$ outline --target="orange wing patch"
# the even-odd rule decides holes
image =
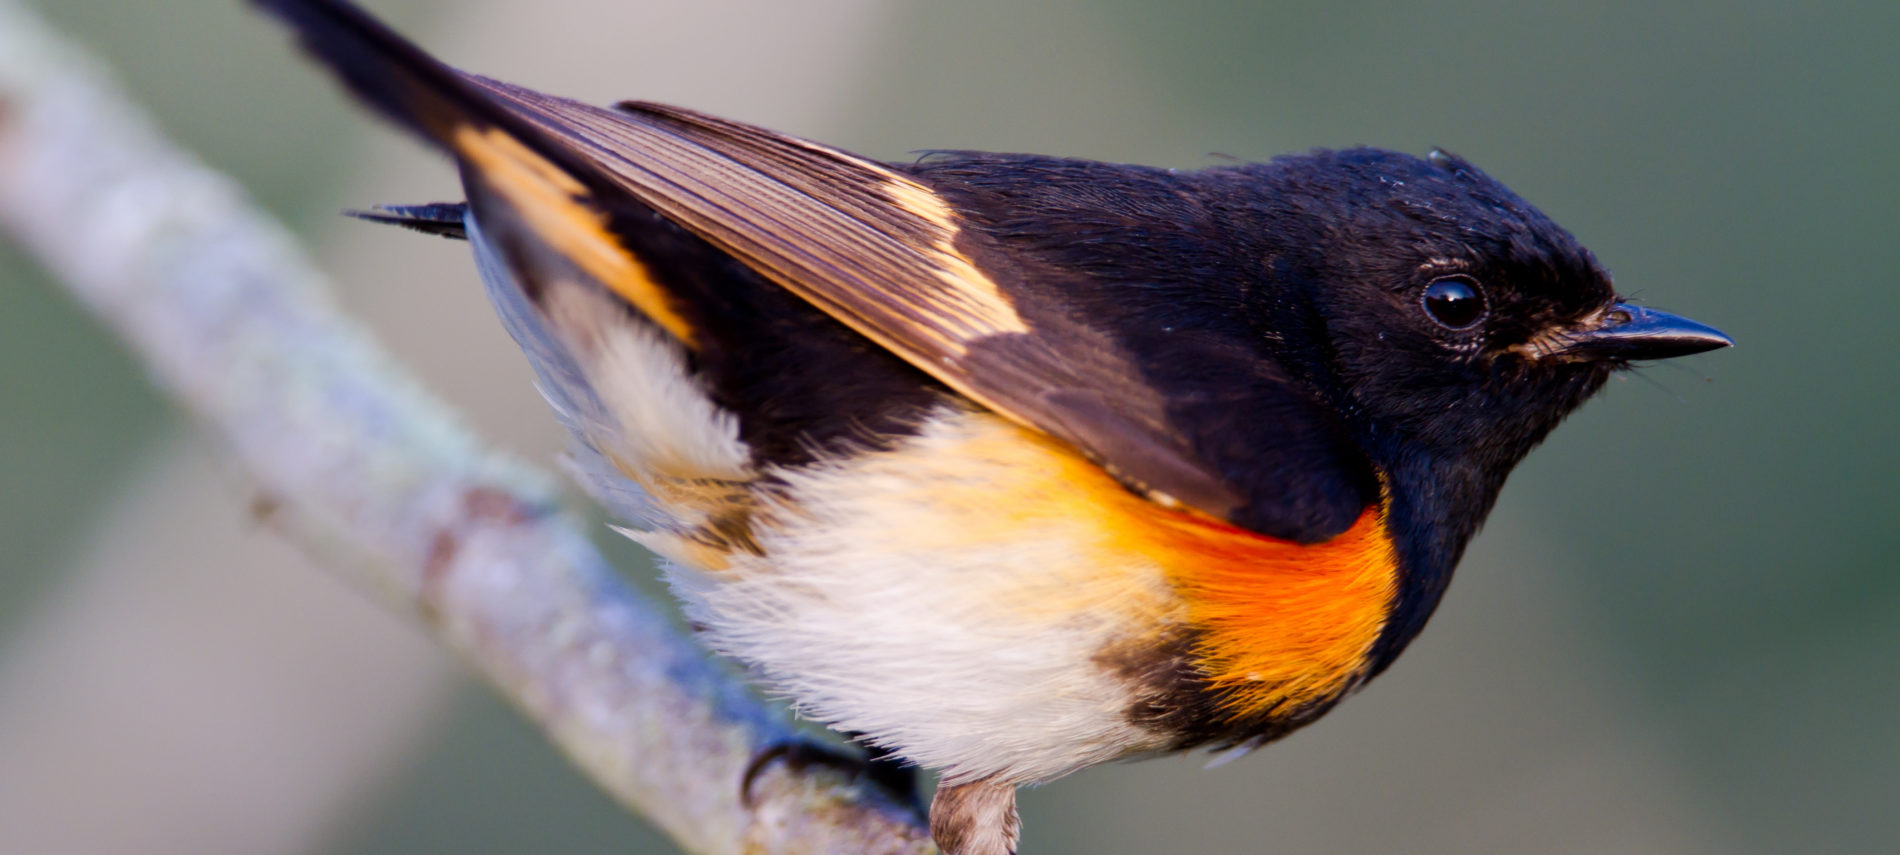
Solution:
[[[658,285],[644,265],[608,230],[606,213],[586,204],[588,190],[577,180],[503,130],[464,124],[453,131],[450,144],[454,152],[474,166],[488,186],[502,197],[536,237],[648,317],[690,349],[694,347],[694,329],[671,304],[669,295]]]

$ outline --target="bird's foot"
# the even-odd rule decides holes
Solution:
[[[917,770],[887,750],[873,746],[866,746],[862,755],[802,738],[794,738],[767,746],[754,755],[744,772],[741,783],[741,802],[750,808],[753,802],[752,788],[757,778],[775,763],[784,763],[795,772],[814,766],[822,766],[840,770],[877,787],[899,803],[922,811]]]

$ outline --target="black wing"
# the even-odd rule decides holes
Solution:
[[[1011,260],[1008,248],[978,228],[932,187],[893,168],[810,141],[673,107],[641,103],[599,108],[458,72],[429,57],[348,4],[323,0],[262,0],[265,6],[295,24],[309,50],[336,68],[360,96],[458,157],[479,221],[493,215],[535,235],[540,248],[593,276],[692,348],[696,332],[687,312],[648,275],[629,246],[629,223],[615,211],[651,210],[695,234],[948,386],[1003,416],[1066,441],[1136,490],[1165,505],[1181,505],[1267,533],[1308,542],[1346,529],[1369,502],[1366,472],[1335,472],[1337,454],[1309,465],[1293,454],[1252,455],[1233,441],[1230,415],[1198,394],[1152,381],[1137,354],[1065,298],[1061,284]],[[1316,406],[1290,391],[1272,397],[1274,422],[1247,427],[1269,451],[1283,434],[1294,451],[1331,425],[1307,423]],[[1293,482],[1319,479],[1317,493]]]

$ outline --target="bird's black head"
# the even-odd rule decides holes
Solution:
[[[1456,157],[1436,152],[1427,160],[1371,148],[1303,155],[1211,174],[1245,181],[1264,265],[1255,318],[1263,338],[1277,343],[1280,358],[1299,367],[1362,430],[1364,443],[1466,461],[1486,469],[1508,469],[1562,418],[1602,385],[1618,359],[1579,358],[1559,352],[1554,343],[1607,323],[1618,300],[1607,273],[1572,236],[1502,185]]]
[[[1601,265],[1574,237],[1501,184],[1457,157],[1438,151],[1424,159],[1373,149],[1320,152],[1202,174],[1225,188],[1219,195],[1244,209],[1262,264],[1250,314],[1279,361],[1295,368],[1342,413],[1384,479],[1391,498],[1392,525],[1415,578],[1413,614],[1395,614],[1398,646],[1422,624],[1465,544],[1487,513],[1510,470],[1565,417],[1630,361],[1663,358],[1725,346],[1725,336],[1695,322],[1623,303]]]

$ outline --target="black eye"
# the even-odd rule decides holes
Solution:
[[[1474,281],[1460,277],[1441,278],[1428,285],[1422,296],[1422,303],[1428,314],[1441,325],[1454,330],[1466,329],[1477,323],[1485,313],[1485,302],[1483,294]]]

